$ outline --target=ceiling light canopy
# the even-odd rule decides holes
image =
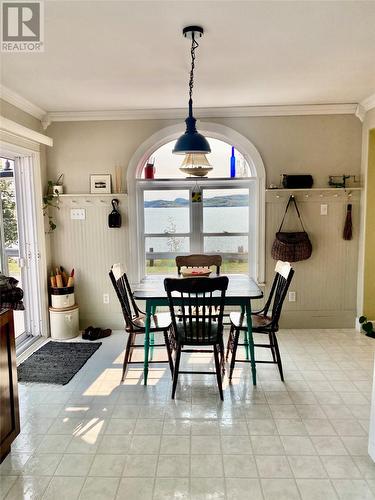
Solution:
[[[196,26],[190,26],[183,29],[183,35],[187,38],[191,38],[192,42],[191,47],[191,67],[189,83],[189,114],[185,121],[186,125],[186,132],[178,139],[172,152],[175,154],[196,154],[194,153],[206,154],[211,152],[210,146],[206,138],[196,130],[196,120],[193,115],[193,102],[192,97],[194,82],[195,56],[195,51],[199,45],[195,39],[203,36],[203,28]]]

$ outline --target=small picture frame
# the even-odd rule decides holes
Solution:
[[[111,175],[109,174],[92,174],[94,175],[90,175],[90,193],[93,194],[107,194],[111,193]]]

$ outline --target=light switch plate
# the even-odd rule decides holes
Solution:
[[[73,220],[85,220],[86,218],[86,210],[80,208],[70,209],[70,218]]]
[[[290,291],[288,295],[289,301],[290,302],[296,302],[296,292],[294,291]]]
[[[327,215],[328,213],[328,205],[326,204],[321,204],[320,207],[320,215]]]

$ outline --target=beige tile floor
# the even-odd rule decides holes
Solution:
[[[351,500],[375,499],[375,466],[367,454],[369,411],[375,342],[352,330],[282,330],[279,336],[285,371],[285,383],[281,383],[274,365],[258,365],[258,386],[252,387],[248,365],[238,363],[232,385],[225,379],[225,400],[222,404],[218,397],[215,378],[208,376],[181,376],[175,402],[170,399],[171,381],[166,365],[153,365],[147,387],[142,386],[142,369],[132,366],[123,385],[119,383],[125,337],[122,332],[114,332],[71,382],[64,387],[34,384],[20,384],[22,431],[0,469],[1,486],[0,498],[15,499],[113,500],[181,499],[324,500],[336,499]],[[196,354],[185,357],[185,365],[198,369],[213,363],[209,355]]]

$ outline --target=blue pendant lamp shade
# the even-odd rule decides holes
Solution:
[[[203,31],[202,27],[192,26],[190,27],[184,28],[183,33],[185,37],[191,37],[192,41],[191,52],[191,68],[189,86],[189,114],[185,121],[186,125],[186,132],[178,139],[172,152],[174,154],[195,154],[193,153],[207,154],[211,152],[210,146],[206,138],[196,130],[196,120],[193,115],[193,108],[192,93],[194,81],[195,53],[195,49],[199,46],[195,39],[195,36],[203,36]]]
[[[184,134],[178,139],[173,150],[173,154],[192,154],[196,153],[207,154],[211,152],[210,146],[206,138],[196,130],[196,120],[192,114],[192,102],[190,98],[189,103],[189,116],[185,119],[186,126],[186,130]]]

